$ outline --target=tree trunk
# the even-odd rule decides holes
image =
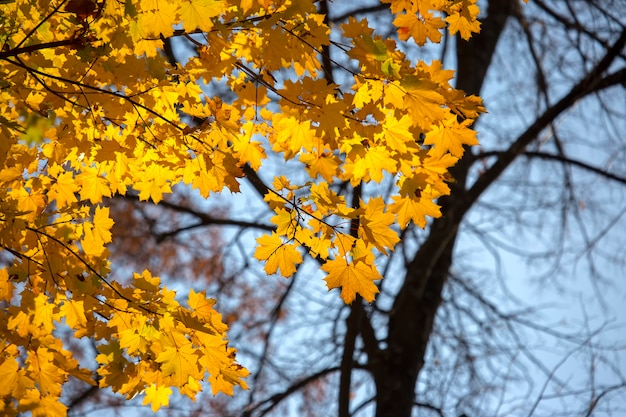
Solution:
[[[464,201],[467,173],[473,162],[471,154],[467,154],[451,171],[455,179],[450,197],[441,199],[443,216],[433,222],[428,237],[407,267],[405,280],[395,300],[388,322],[387,348],[372,367],[377,390],[377,417],[410,417],[416,400],[415,389],[417,378],[423,366],[426,351],[437,311],[442,299],[442,291],[448,275],[458,229],[470,203]],[[491,0],[489,4],[487,17],[482,23],[482,31],[468,42],[458,40],[457,45],[457,87],[469,94],[479,94],[496,46],[506,22],[516,6],[516,0]]]

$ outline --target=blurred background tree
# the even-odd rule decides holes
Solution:
[[[251,371],[250,390],[232,398],[203,396],[195,404],[173,400],[165,414],[187,416],[455,416],[626,415],[626,347],[624,314],[626,242],[626,4],[623,0],[530,0],[493,0],[480,2],[482,31],[468,42],[446,37],[440,45],[405,45],[407,55],[427,61],[438,59],[456,72],[456,86],[469,94],[481,94],[488,112],[475,124],[481,144],[453,168],[452,196],[441,200],[443,216],[423,228],[408,228],[392,257],[380,260],[381,292],[374,303],[345,305],[339,297],[327,295],[316,260],[308,259],[292,280],[267,276],[253,256],[255,237],[273,227],[268,221],[272,214],[250,183],[248,197],[225,196],[208,204],[186,188],[179,188],[158,206],[127,196],[113,201],[112,216],[116,221],[112,259],[118,267],[136,271],[148,267],[174,288],[205,289],[220,301],[217,307],[231,327],[230,341],[239,351],[239,360]],[[347,2],[321,0],[316,2],[331,26],[367,16],[381,34],[394,34],[389,5],[371,1]],[[86,415],[107,410],[124,414],[130,402],[77,384],[66,393],[71,415]],[[194,45],[170,41],[170,60],[182,60],[194,53]],[[327,69],[333,68],[338,57],[332,45],[323,56]],[[274,166],[285,175],[298,175],[278,157]],[[344,184],[334,184],[350,201],[352,190]],[[341,71],[326,70],[328,80],[341,77]]]

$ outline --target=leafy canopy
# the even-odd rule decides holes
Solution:
[[[479,99],[450,87],[451,74],[436,61],[411,63],[392,40],[377,36],[365,20],[351,19],[339,29],[343,41],[331,43],[329,26],[310,0],[124,0],[7,0],[0,3],[0,306],[0,413],[7,416],[29,411],[35,416],[65,415],[66,409],[60,400],[63,385],[72,377],[132,397],[141,392],[153,411],[167,405],[173,387],[193,400],[206,380],[214,393],[232,394],[235,386],[245,387],[246,370],[235,361],[235,350],[227,345],[226,327],[207,294],[192,291],[183,300],[148,271],[125,276],[126,271],[111,271],[106,245],[113,240],[108,198],[131,193],[158,204],[175,184],[188,184],[205,197],[227,190],[238,193],[241,180],[262,170],[269,151],[301,164],[303,181],[274,176],[265,195],[276,231],[258,238],[255,258],[265,262],[266,273],[292,276],[307,254],[321,261],[328,289],[341,288],[341,296],[348,304],[358,296],[371,302],[378,290],[374,282],[381,278],[375,263],[376,256],[387,255],[400,240],[399,232],[412,223],[424,227],[427,218],[440,216],[435,200],[448,193],[448,170],[463,154],[465,145],[478,144],[470,125],[483,109]],[[475,0],[389,0],[401,41],[411,38],[419,44],[439,41],[444,26],[466,38],[479,30]],[[58,334],[60,328],[71,329],[74,339],[89,338],[97,348],[97,370],[83,368]],[[376,196],[348,203],[333,184],[357,187],[386,180],[393,184],[389,200]],[[197,53],[183,65],[169,63],[163,51],[166,39],[182,39],[194,45]],[[331,47],[345,56],[333,63],[347,83],[335,84],[325,76],[321,56]],[[228,87],[229,102],[207,93],[207,85],[218,81]]]

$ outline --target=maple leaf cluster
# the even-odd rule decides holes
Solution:
[[[254,257],[265,262],[266,273],[292,276],[308,254],[322,262],[328,288],[341,288],[341,298],[350,303],[359,295],[371,302],[378,290],[375,281],[381,278],[374,259],[391,252],[399,241],[399,232],[412,223],[424,227],[427,218],[441,215],[435,200],[449,193],[448,170],[463,156],[464,146],[478,144],[471,124],[483,110],[480,99],[450,87],[452,75],[437,62],[412,64],[392,40],[377,36],[366,20],[351,19],[341,27],[342,42],[331,42],[329,26],[308,0],[202,0],[101,2],[90,0],[10,0],[0,4],[0,304],[0,413],[7,416],[29,411],[35,416],[65,415],[66,409],[59,399],[69,377],[132,397],[142,392],[154,411],[167,404],[173,388],[193,399],[207,380],[214,394],[245,386],[247,371],[236,362],[235,349],[227,345],[227,328],[207,294],[193,292],[183,301],[148,271],[135,275],[124,286],[119,271],[112,271],[107,246],[113,240],[108,198],[129,193],[158,204],[175,184],[187,184],[205,197],[227,190],[237,192],[247,169],[261,171],[270,151],[300,164],[306,179],[299,181],[276,175],[264,195],[276,230],[259,238]],[[444,26],[466,38],[479,30],[475,0],[392,0],[400,40],[438,41]],[[54,331],[66,325],[77,339],[91,338],[97,350],[97,370],[83,368]],[[379,195],[348,204],[333,182],[356,188],[388,178],[394,184],[389,204]],[[351,81],[340,86],[323,77],[321,54],[332,45],[356,65],[337,65]],[[183,64],[171,65],[163,52],[165,38],[180,39],[192,44],[198,53]],[[216,81],[224,83],[233,99],[227,102],[207,93],[206,85]]]

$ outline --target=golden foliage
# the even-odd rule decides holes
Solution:
[[[478,98],[465,96],[448,84],[452,75],[437,63],[412,65],[392,40],[376,36],[366,21],[351,20],[342,27],[344,42],[336,45],[358,64],[356,72],[337,64],[350,78],[349,85],[331,85],[323,77],[321,53],[330,43],[330,29],[311,1],[182,0],[163,2],[137,0],[97,2],[93,0],[11,0],[0,3],[0,246],[9,261],[0,271],[0,413],[7,416],[29,411],[34,415],[65,415],[66,409],[59,399],[67,378],[75,378],[132,397],[142,392],[153,410],[167,405],[173,387],[193,399],[207,380],[214,394],[245,386],[246,370],[235,361],[235,350],[227,345],[226,326],[205,294],[192,292],[184,303],[148,271],[133,275],[132,282],[125,286],[113,278],[106,245],[112,240],[108,198],[129,193],[158,204],[175,184],[186,183],[206,197],[226,189],[238,193],[245,166],[260,170],[270,150],[301,164],[307,180],[296,183],[277,176],[264,200],[276,214],[272,219],[277,231],[259,238],[255,258],[264,261],[267,274],[294,275],[306,252],[322,261],[328,288],[341,288],[341,297],[349,304],[359,295],[371,302],[378,291],[374,281],[380,279],[375,263],[376,254],[387,255],[399,241],[399,232],[413,222],[423,228],[427,216],[439,216],[436,199],[448,193],[448,168],[463,156],[464,146],[478,144],[470,125],[483,109]],[[475,1],[389,0],[401,38],[437,42],[445,25],[465,38],[479,30]],[[356,186],[387,179],[395,185],[389,204],[375,196],[352,208],[328,184],[336,180]],[[54,331],[60,325],[68,326],[77,338],[90,337],[97,347],[97,371],[83,369]],[[193,42],[198,52],[185,63],[174,67],[162,52],[167,37]],[[214,80],[224,80],[234,99],[227,103],[205,93],[201,86]],[[288,69],[290,78],[275,82]]]

